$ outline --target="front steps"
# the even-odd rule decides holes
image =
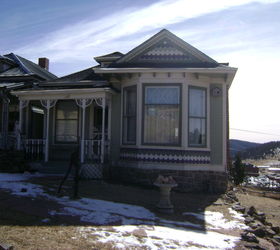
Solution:
[[[52,161],[48,162],[34,162],[30,163],[32,171],[33,170],[37,170],[39,173],[46,174],[62,175],[66,174],[67,171],[69,166],[69,162],[65,161]]]
[[[64,175],[65,175],[68,169],[70,162],[64,161],[51,161],[49,162],[31,162],[30,165],[32,170],[35,170],[43,174]],[[80,177],[83,179],[103,179],[103,174],[104,164],[98,163],[92,164],[94,163],[83,163],[81,167]],[[71,174],[73,177],[74,173],[74,167],[72,167]]]

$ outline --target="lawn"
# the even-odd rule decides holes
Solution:
[[[172,193],[172,201],[175,207],[174,214],[167,215],[158,213],[155,207],[159,193],[157,189],[149,189],[136,186],[127,186],[115,183],[108,183],[100,181],[81,181],[80,186],[80,200],[70,200],[72,182],[68,180],[60,197],[55,194],[60,181],[57,176],[23,175],[8,175],[0,174],[0,192],[1,196],[0,211],[0,242],[12,245],[17,249],[175,249],[197,248],[214,249],[231,249],[237,245],[240,238],[240,234],[245,227],[243,220],[238,214],[229,208],[219,196],[204,194]]]

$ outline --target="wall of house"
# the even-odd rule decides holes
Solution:
[[[119,93],[117,94],[112,96],[112,106],[111,119],[112,123],[111,128],[111,141],[110,146],[111,144],[110,161],[111,165],[116,166],[118,165],[118,163],[120,155],[121,132],[121,119],[120,121],[121,113],[121,94]]]
[[[219,96],[211,96],[210,99],[210,149],[211,164],[220,165],[222,165],[222,160],[223,160],[222,156],[223,150],[223,102],[223,96],[221,95]],[[210,84],[210,89],[217,88],[222,89],[222,85],[220,84]]]
[[[50,113],[49,134],[49,160],[52,161],[69,161],[70,159],[71,153],[73,153],[77,148],[79,144],[78,143],[57,143],[55,137],[55,133],[56,133],[55,129],[56,125],[56,104],[54,107],[50,109]],[[78,138],[80,137],[81,131],[80,125],[79,124],[78,129]],[[81,112],[79,108],[79,117],[78,119],[80,124],[81,118]],[[64,101],[62,100],[57,100],[60,101]],[[46,119],[45,117],[45,121],[46,123]]]
[[[225,81],[224,76],[215,75],[217,76],[198,75],[180,72],[178,73],[149,73],[133,74],[122,79],[122,88],[133,85],[137,85],[137,139],[135,145],[123,145],[121,141],[120,152],[120,160],[118,166],[113,167],[113,175],[124,181],[139,182],[141,183],[152,184],[152,179],[155,179],[157,175],[163,172],[172,175],[179,184],[179,188],[186,191],[192,189],[199,189],[210,185],[214,187],[218,190],[222,190],[226,185],[225,161],[223,153],[226,148],[225,118],[224,114],[225,110],[224,103],[226,98],[224,94]],[[142,116],[143,84],[151,84],[154,83],[159,84],[161,83],[180,84],[182,93],[181,110],[181,145],[177,146],[159,146],[143,145],[141,141],[142,137]],[[188,92],[189,86],[193,86],[202,87],[207,89],[207,140],[206,147],[202,148],[188,147]],[[221,91],[220,95],[214,97],[211,93],[211,90],[218,87]],[[182,161],[184,157],[189,159]]]

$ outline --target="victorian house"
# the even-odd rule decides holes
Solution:
[[[125,181],[151,185],[159,174],[172,175],[178,184],[178,188],[185,191],[206,189],[210,187],[217,191],[221,191],[226,187],[227,175],[228,143],[228,92],[237,69],[216,61],[165,29],[125,54],[118,52],[96,57],[97,66],[59,78],[52,77],[46,81],[39,81],[22,89],[13,90],[12,94],[19,99],[19,129],[21,135],[18,139],[18,148],[24,148],[30,159],[44,162],[69,160],[70,153],[78,147],[80,152],[80,160],[85,171],[106,168],[111,177]]]

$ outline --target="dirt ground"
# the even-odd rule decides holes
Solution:
[[[266,215],[267,221],[271,223],[275,226],[280,226],[280,200],[273,199],[264,197],[255,196],[247,194],[238,193],[237,196],[241,204],[242,205],[247,207],[254,206],[257,210],[265,213]]]
[[[56,206],[50,202],[46,204],[41,201],[24,197],[9,196],[8,192],[0,191],[0,243],[7,243],[12,245],[17,249],[39,249],[35,246],[40,246],[40,249],[114,249],[113,245],[96,242],[93,239],[89,242],[77,235],[77,228],[82,225],[73,217],[58,218],[50,223],[42,223],[52,205]],[[168,215],[159,213],[156,208],[159,196],[159,192],[157,188],[146,188],[138,186],[125,185],[117,183],[110,183],[102,181],[84,180],[80,182],[79,197],[84,197],[142,206],[150,210],[160,217],[175,221],[189,221],[195,223],[202,223],[194,220],[194,217],[182,216],[183,212],[197,212],[202,213],[206,210],[222,212],[227,217],[229,205],[225,205],[220,195],[180,193],[173,192],[171,197],[174,208],[174,214]],[[257,197],[244,194],[238,194],[241,204],[247,206],[254,205],[258,210],[266,213],[269,221],[276,225],[280,226],[280,216],[279,211],[280,205],[280,201],[267,198]],[[48,177],[31,179],[30,182],[44,186],[45,191],[53,195],[57,195],[56,192],[62,177],[53,176]],[[73,181],[70,180],[65,183],[61,195],[71,196]],[[109,227],[115,225],[107,225]]]
[[[123,203],[145,207],[157,215],[172,220],[186,220],[186,216],[181,215],[184,212],[202,212],[211,207],[215,210],[219,210],[219,207],[223,210],[225,209],[221,207],[214,204],[223,204],[220,200],[221,196],[219,195],[196,193],[187,193],[171,192],[171,200],[174,206],[174,213],[170,215],[168,214],[160,214],[156,208],[156,204],[159,202],[159,191],[157,187],[146,187],[135,185],[126,185],[114,182],[108,182],[96,180],[81,180],[79,186],[79,195],[83,197]],[[61,178],[56,177],[45,179],[37,178],[31,181],[32,183],[37,184],[44,185],[50,194],[55,195],[61,179]],[[62,189],[61,195],[65,195],[69,196],[73,193],[72,189],[73,181],[69,180],[64,185]]]
[[[39,249],[38,246],[42,249],[115,249],[110,243],[101,243],[93,240],[89,241],[77,236],[77,229],[81,226],[93,226],[88,224],[83,224],[74,217],[69,216],[53,218],[50,223],[44,223],[43,220],[47,218],[49,210],[56,209],[57,204],[50,201],[35,199],[28,197],[21,197],[10,195],[8,191],[0,190],[0,244],[4,243],[12,245],[16,249]],[[169,220],[180,221],[188,221],[203,224],[203,222],[197,220],[192,216],[183,216],[182,212],[202,212],[211,208],[212,211],[219,211],[224,213],[228,210],[219,200],[220,197],[216,195],[200,194],[172,193],[172,202],[175,208],[174,214],[169,215],[159,213],[156,208],[159,197],[159,192],[157,188],[147,188],[136,186],[123,185],[116,183],[109,183],[101,181],[84,180],[80,182],[79,197],[84,197],[142,206],[152,211],[158,216]],[[61,179],[61,177],[49,176],[51,177],[37,178],[31,179],[29,182],[43,186],[46,192],[55,195]],[[67,181],[62,189],[61,196],[71,196],[73,181]],[[107,225],[109,227],[115,225]]]

